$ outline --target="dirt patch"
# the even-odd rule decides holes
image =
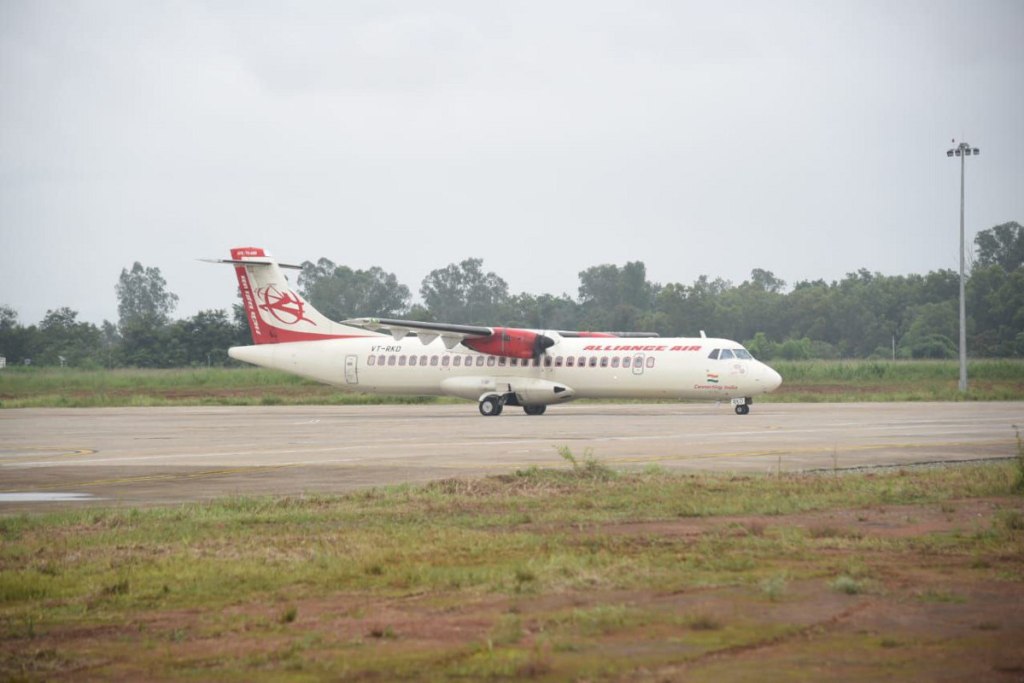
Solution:
[[[990,527],[994,515],[1001,511],[1024,510],[1024,503],[1014,499],[970,499],[929,506],[878,506],[866,508],[829,510],[781,516],[727,516],[708,519],[690,518],[669,521],[637,522],[605,525],[599,528],[602,533],[630,536],[636,535],[697,537],[706,534],[761,535],[777,528],[800,529],[813,536],[903,538],[942,533],[976,533]]]
[[[792,680],[797,677],[843,681],[876,679],[1024,681],[1024,559],[1020,542],[991,544],[980,554],[966,554],[938,540],[983,536],[1012,516],[1024,514],[1024,499],[989,497],[922,506],[877,506],[778,516],[738,516],[600,525],[579,533],[634,539],[641,545],[659,539],[774,538],[797,531],[808,539],[828,541],[813,558],[790,558],[783,552],[769,561],[782,580],[778,584],[722,580],[674,589],[554,588],[530,584],[522,593],[453,590],[401,595],[330,593],[294,598],[278,595],[217,609],[143,610],[122,622],[89,613],[76,625],[37,629],[28,624],[0,645],[0,677],[29,679],[138,680],[170,675],[197,678],[306,676],[376,680],[406,679],[671,680]],[[860,567],[837,584],[840,567]],[[903,539],[932,539],[931,545],[897,543]],[[844,547],[842,540],[858,540],[854,549]]]

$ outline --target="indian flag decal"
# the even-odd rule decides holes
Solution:
[[[707,382],[710,383],[717,384],[719,381],[719,375],[715,373],[707,373]]]

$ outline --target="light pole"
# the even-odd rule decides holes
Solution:
[[[965,243],[964,220],[964,180],[965,160],[967,156],[980,154],[980,150],[965,142],[961,142],[957,147],[947,150],[947,157],[959,157],[961,161],[960,216],[960,272],[959,295],[959,355],[960,365],[959,392],[967,392],[966,332],[965,285]],[[955,139],[951,142],[955,143]]]

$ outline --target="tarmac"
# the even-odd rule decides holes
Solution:
[[[762,473],[890,467],[1014,457],[1019,449],[1014,425],[1024,426],[1024,402],[962,403],[755,404],[747,416],[737,416],[729,404],[571,404],[549,408],[544,416],[529,416],[511,406],[499,417],[482,417],[474,405],[310,406],[0,410],[0,515],[102,505],[132,506],[177,505],[228,496],[332,494],[368,487],[511,473],[529,467],[569,467],[559,450],[567,448],[578,461],[591,457],[615,469],[661,467],[672,471]]]

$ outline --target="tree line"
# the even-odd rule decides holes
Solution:
[[[937,270],[924,275],[887,276],[862,269],[837,281],[800,281],[790,288],[770,271],[755,268],[748,279],[739,284],[702,275],[690,284],[650,282],[643,262],[594,266],[580,272],[577,296],[510,292],[507,283],[497,274],[485,270],[481,259],[471,258],[431,271],[420,284],[421,303],[413,303],[410,289],[378,266],[358,271],[324,258],[302,264],[296,289],[330,319],[369,316],[557,330],[652,331],[665,336],[697,336],[701,333],[743,341],[758,358],[952,358],[957,356],[959,275],[952,270]],[[171,319],[179,297],[170,291],[158,268],[135,263],[122,271],[115,287],[119,320],[98,325],[77,320],[77,312],[66,307],[49,310],[39,324],[22,326],[11,306],[0,306],[0,352],[9,364],[66,365],[81,367],[174,367],[228,364],[227,347],[252,343],[242,307],[203,311],[186,319]],[[1013,221],[980,232],[975,239],[974,259],[966,285],[968,351],[972,357],[1024,357],[1024,227]]]

